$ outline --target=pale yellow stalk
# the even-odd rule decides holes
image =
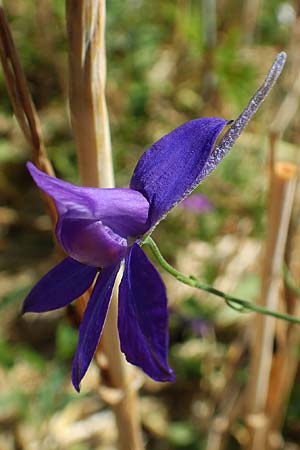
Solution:
[[[109,124],[105,95],[106,66],[105,47],[105,0],[66,0],[67,30],[69,46],[69,79],[71,122],[76,145],[81,180],[83,185],[105,188],[113,187],[114,183]],[[107,386],[105,397],[111,404],[115,412],[119,433],[119,450],[143,450],[143,446],[138,408],[136,388],[133,371],[126,362],[120,350],[117,327],[117,296],[115,292],[112,301],[101,338],[101,349],[104,353],[107,361],[105,373]],[[101,360],[101,355],[97,355],[96,360]]]
[[[279,302],[279,292],[282,273],[283,260],[296,185],[296,171],[294,166],[276,162],[271,180],[269,210],[267,230],[268,230],[265,252],[260,304],[271,310],[277,310]],[[253,325],[255,336],[251,359],[248,391],[247,414],[247,420],[250,438],[248,450],[265,449],[267,445],[269,426],[269,417],[266,410],[273,354],[275,331],[275,319],[268,316],[256,316]]]

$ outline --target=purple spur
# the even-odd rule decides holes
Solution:
[[[286,58],[285,53],[280,53],[275,60],[265,81],[244,110],[220,139],[222,133],[228,123],[225,119],[213,118],[197,119],[182,125],[153,144],[141,157],[134,171],[129,188],[102,189],[76,186],[40,172],[31,162],[26,165],[37,186],[53,198],[58,212],[56,235],[61,246],[68,256],[41,279],[24,300],[23,312],[42,312],[64,307],[79,297],[94,283],[93,289],[80,326],[78,344],[73,362],[72,379],[74,387],[79,391],[81,382],[95,353],[102,331],[110,301],[115,280],[121,264],[125,267],[119,289],[118,312],[118,329],[121,349],[129,362],[141,368],[148,376],[157,381],[174,381],[174,374],[168,363],[168,316],[166,290],[159,274],[140,246],[142,236],[150,233],[172,208],[188,196],[197,185],[214,169],[229,151],[244,128],[261,104],[279,76]]]

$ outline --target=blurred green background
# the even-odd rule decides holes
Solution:
[[[107,5],[107,94],[117,186],[127,186],[133,169],[142,151],[164,134],[187,120],[204,116],[235,118],[262,81],[277,51],[290,49],[288,64],[279,84],[226,160],[198,189],[214,205],[210,212],[194,212],[180,207],[173,211],[155,232],[155,238],[165,256],[185,273],[194,275],[250,300],[255,299],[259,291],[259,270],[257,259],[266,231],[267,152],[266,139],[268,127],[289,87],[293,73],[289,70],[298,54],[293,31],[298,19],[299,1],[260,0],[253,19],[247,12],[250,1],[217,0],[215,14],[209,12],[215,1],[195,0],[110,0]],[[116,431],[112,415],[97,394],[98,372],[91,366],[79,396],[71,387],[70,370],[78,333],[70,312],[60,311],[42,315],[20,316],[22,300],[33,285],[56,261],[50,222],[45,214],[39,194],[25,169],[25,162],[32,157],[13,116],[2,73],[0,69],[0,287],[0,450],[48,450],[57,449],[80,450],[113,450]],[[228,381],[226,370],[230,353],[246,326],[248,317],[239,315],[212,298],[180,286],[166,276],[170,306],[170,361],[177,374],[177,384],[170,386],[157,385],[147,380],[143,388],[141,404],[145,439],[150,450],[201,450],[206,448],[207,436]],[[63,0],[9,0],[4,4],[30,89],[40,117],[47,149],[58,176],[75,183],[79,181],[74,146],[69,124],[67,74],[67,47],[65,29],[65,8]],[[300,431],[299,383],[297,379],[287,411],[284,433],[287,448],[299,449]],[[299,120],[296,116],[283,138],[290,144],[283,148],[292,160],[300,138]],[[227,449],[238,449],[244,446],[243,424],[237,420],[230,433]],[[247,359],[245,355],[233,374],[237,384],[243,387],[247,374]]]

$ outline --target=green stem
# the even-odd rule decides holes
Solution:
[[[162,268],[179,281],[191,287],[202,290],[219,297],[223,299],[228,306],[240,312],[246,312],[253,311],[265,315],[270,316],[287,321],[294,324],[300,324],[300,319],[290,315],[269,310],[251,302],[234,297],[201,282],[192,276],[187,277],[172,266],[166,261],[160,252],[158,247],[152,238],[148,235],[141,243],[141,245],[147,245],[151,250],[153,255]]]

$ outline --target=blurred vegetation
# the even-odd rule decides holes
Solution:
[[[250,43],[245,39],[240,0],[217,1],[216,44],[207,45],[208,30],[206,25],[205,2],[190,0],[164,1],[110,0],[107,6],[107,52],[108,64],[107,101],[109,107],[117,186],[126,186],[137,160],[144,149],[161,136],[185,121],[202,116],[236,117],[260,83],[277,51],[288,47],[296,12],[296,3],[278,0],[263,1]],[[112,419],[102,435],[100,421],[108,419],[105,406],[97,395],[98,372],[91,368],[83,385],[83,393],[79,397],[70,385],[70,369],[77,338],[71,310],[20,318],[21,301],[37,279],[56,262],[50,223],[44,212],[38,192],[25,170],[25,161],[31,157],[13,115],[0,69],[0,196],[0,278],[1,292],[0,313],[0,448],[4,450],[23,449],[65,449],[72,450],[111,449],[115,433]],[[267,153],[263,138],[286,90],[287,80],[285,75],[254,121],[250,124],[244,137],[218,169],[198,190],[206,195],[214,206],[213,212],[198,214],[177,207],[154,233],[163,253],[173,263],[178,263],[182,254],[188,255],[181,270],[195,275],[210,283],[226,276],[226,264],[239,252],[237,244],[248,240],[259,245],[264,238],[267,178],[265,172]],[[191,291],[175,301],[172,294],[179,286],[170,290],[170,360],[177,374],[177,383],[171,387],[155,386],[147,380],[142,393],[142,410],[146,440],[150,450],[205,450],[205,440],[225,382],[224,367],[230,346],[238,337],[245,318],[233,313],[229,318],[220,306],[204,295],[201,302]],[[58,176],[78,183],[75,152],[68,117],[67,61],[64,2],[60,0],[11,0],[4,3],[30,88],[41,119],[46,146]],[[259,274],[256,261],[249,261],[248,273],[232,281],[232,289],[246,298],[254,299],[259,290]],[[300,433],[299,386],[296,382],[287,413],[285,437],[297,445]],[[284,139],[292,143],[299,144],[299,121],[295,120]],[[238,425],[230,438],[229,449],[238,449],[243,441]],[[89,417],[99,420],[98,431],[90,425],[90,435],[82,434],[73,423],[89,426]],[[237,383],[243,384],[247,373],[244,362],[236,372]],[[233,239],[224,253],[220,250],[225,237]],[[78,440],[72,438],[78,432]]]

